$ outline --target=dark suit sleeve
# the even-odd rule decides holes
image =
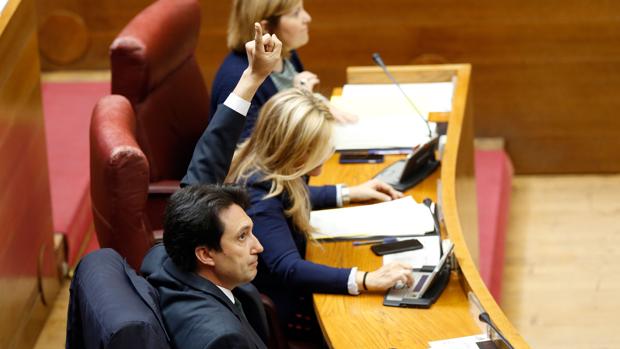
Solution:
[[[309,186],[308,188],[310,196],[310,201],[313,209],[333,208],[337,206],[337,193],[336,186],[330,185],[326,186]]]
[[[230,333],[225,335],[224,335],[217,338],[206,346],[205,345],[205,349],[226,349],[231,348],[248,349],[252,349],[256,347],[247,341],[247,339],[240,334],[236,333]]]
[[[298,250],[294,241],[284,213],[284,207],[278,197],[261,200],[253,204],[250,212],[254,225],[254,232],[264,248],[264,252],[260,256],[268,269],[282,284],[308,292],[348,294],[347,282],[351,269],[336,268],[314,263],[303,259]]]
[[[200,184],[207,184],[222,183],[228,172],[236,146],[237,141],[243,129],[245,121],[245,117],[233,110],[223,104],[221,104],[204,132],[196,145],[193,155],[186,174],[181,182],[181,186]]]

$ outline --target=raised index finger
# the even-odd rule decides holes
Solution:
[[[262,51],[264,50],[262,28],[258,22],[256,22],[255,24],[254,22],[255,36],[255,49],[258,50]]]

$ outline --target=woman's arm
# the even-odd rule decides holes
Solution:
[[[258,89],[280,59],[281,43],[276,37],[267,34],[263,36],[259,25],[255,29],[255,40],[246,43],[246,52],[249,64],[242,74],[234,89],[223,104],[219,106],[216,113],[196,145],[193,155],[186,174],[182,181],[182,185],[186,185],[202,183],[218,183],[223,181],[228,171],[236,143],[242,130],[245,120],[242,114],[247,114],[250,102]]]
[[[248,212],[254,223],[254,233],[264,247],[264,251],[260,256],[271,274],[284,285],[309,292],[329,293],[348,294],[347,280],[352,269],[335,268],[310,262],[303,259],[298,250],[284,213],[284,208],[280,198],[276,197],[257,201]]]
[[[313,210],[327,208],[333,208],[338,206],[337,193],[336,186],[332,185],[328,185],[324,186],[308,186],[308,189],[310,197],[310,202]]]

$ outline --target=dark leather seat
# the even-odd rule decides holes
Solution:
[[[159,0],[147,7],[128,23],[111,45],[110,50],[112,77],[112,92],[123,96],[104,98],[94,110],[91,125],[91,191],[95,228],[101,246],[113,248],[126,257],[132,267],[139,268],[142,258],[153,243],[154,237],[160,237],[166,198],[179,187],[179,181],[185,173],[197,141],[208,124],[208,93],[194,55],[200,28],[200,6],[196,0]]]
[[[147,210],[153,229],[160,229],[166,198],[179,187],[179,181],[185,174],[197,141],[208,124],[209,110],[209,95],[195,56],[195,51],[199,35],[201,18],[200,6],[196,0],[159,0],[142,11],[128,23],[110,46],[110,53],[112,80],[112,93],[125,96],[130,102],[136,114],[136,138],[149,163],[149,198],[147,202]]]

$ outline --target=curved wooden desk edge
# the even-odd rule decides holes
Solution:
[[[414,188],[406,191],[418,201],[428,196],[441,203],[444,217],[443,233],[454,241],[456,257],[460,265],[458,273],[453,273],[451,281],[436,304],[429,309],[407,309],[377,306],[382,303],[383,294],[365,294],[359,297],[314,294],[315,309],[327,341],[331,347],[366,347],[386,344],[395,347],[426,347],[428,341],[470,335],[480,332],[473,316],[468,309],[467,292],[472,290],[493,320],[516,348],[529,348],[495,302],[483,282],[478,272],[474,256],[478,255],[478,238],[473,157],[473,123],[469,87],[471,68],[470,64],[452,64],[448,65],[413,66],[390,66],[389,70],[402,82],[443,82],[456,81],[448,124],[448,139],[444,150],[441,169]],[[310,261],[337,266],[357,266],[362,270],[374,270],[381,262],[366,248],[351,249],[350,243],[332,242],[318,247],[309,244],[305,255]],[[395,159],[391,156],[386,157],[386,164],[367,164],[354,166],[339,166],[337,156],[333,156],[325,165],[323,175],[312,179],[313,184],[318,185],[341,182],[344,178],[348,184],[361,183]],[[390,83],[378,67],[351,67],[347,69],[348,83]],[[355,320],[355,325],[345,324],[354,313],[360,315],[362,310],[366,320]],[[439,179],[441,183],[441,193],[436,184]]]
[[[2,35],[3,34],[5,29],[16,10],[21,2],[21,0],[9,0],[5,5],[3,9],[0,9],[0,35]]]
[[[507,318],[488,290],[481,277],[468,247],[461,222],[457,194],[457,177],[459,161],[459,155],[463,154],[461,147],[462,138],[465,132],[473,132],[473,128],[469,130],[463,129],[469,126],[465,119],[471,105],[467,103],[468,93],[461,93],[455,90],[453,103],[453,107],[449,122],[446,147],[443,154],[441,172],[441,179],[443,183],[441,197],[443,208],[445,226],[449,236],[455,245],[455,254],[458,261],[460,271],[464,277],[463,291],[472,290],[491,318],[515,348],[529,348],[529,346]],[[466,89],[469,83],[472,66],[468,64],[454,65],[459,81],[457,89],[462,88]],[[478,232],[470,232],[477,236]]]

